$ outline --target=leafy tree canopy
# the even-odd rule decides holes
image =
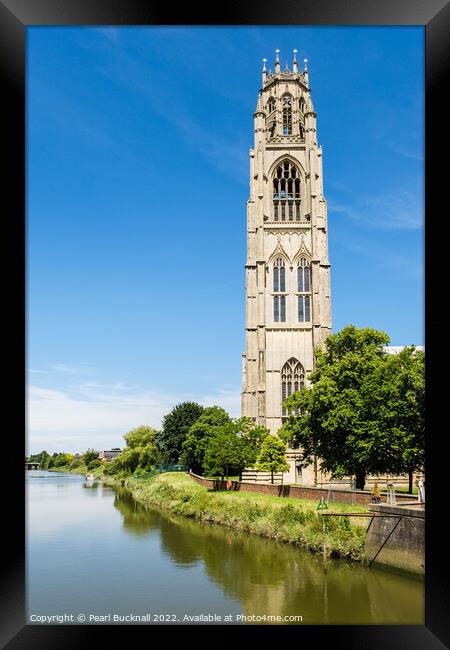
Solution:
[[[316,370],[309,376],[311,388],[294,393],[285,403],[287,408],[299,414],[291,416],[283,428],[284,437],[292,440],[304,450],[304,464],[310,463],[315,454],[320,460],[322,469],[330,471],[333,476],[356,475],[357,488],[363,488],[366,473],[405,472],[406,462],[418,466],[423,460],[424,419],[423,415],[424,365],[423,355],[412,346],[395,355],[384,354],[383,347],[390,341],[386,333],[367,328],[359,329],[350,325],[337,334],[327,337],[323,350],[316,350]]]
[[[259,470],[268,471],[271,473],[271,482],[274,483],[274,472],[284,472],[290,469],[285,457],[287,446],[285,442],[277,435],[268,435],[263,442],[257,462],[257,467]]]
[[[142,447],[148,444],[154,444],[154,439],[156,434],[156,430],[148,426],[142,425],[131,430],[123,436],[126,442],[127,447],[133,449],[138,447]]]
[[[165,463],[178,463],[182,452],[182,445],[187,435],[190,428],[198,419],[204,410],[202,406],[194,402],[183,402],[175,406],[172,411],[163,418],[163,426],[161,432],[157,435],[156,442],[161,451]]]
[[[91,461],[98,459],[99,454],[100,453],[92,448],[89,448],[84,452],[83,457],[84,462],[87,466]]]
[[[231,422],[229,415],[222,407],[215,406],[205,408],[200,416],[190,428],[188,433],[182,445],[182,461],[190,467],[195,473],[199,473],[203,471],[204,459],[207,443],[207,439],[212,436],[220,429]]]
[[[220,426],[212,435],[207,438],[203,463],[203,469],[206,474],[210,476],[229,476],[231,472],[239,472],[247,465],[247,453],[245,441],[238,434],[237,425],[231,421]]]

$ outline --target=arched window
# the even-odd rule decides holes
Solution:
[[[274,262],[273,281],[273,292],[285,292],[285,264],[283,258],[279,258]]]
[[[306,106],[304,98],[302,98],[304,97],[300,98],[299,105],[300,111],[303,115],[305,112],[305,106]]]
[[[291,413],[283,405],[285,400],[293,393],[298,391],[304,387],[305,373],[303,367],[298,360],[292,357],[284,365],[281,371],[281,385],[282,417],[283,423]],[[295,414],[298,414],[298,410],[295,410]]]
[[[292,97],[289,95],[284,95],[282,98],[282,109],[283,131],[283,135],[292,135]]]
[[[273,290],[274,294],[283,294],[286,290],[285,262],[281,257],[275,260],[273,268]],[[274,315],[274,322],[286,322],[286,295],[274,295],[273,299]]]
[[[275,136],[276,124],[276,115],[275,111],[276,105],[276,100],[271,96],[267,104],[267,114],[266,125],[269,137],[269,138],[273,138]]]
[[[297,270],[298,284],[297,288],[299,293],[298,298],[298,322],[311,322],[311,276],[309,263],[305,258],[301,258],[299,262]]]
[[[277,167],[274,173],[273,180],[273,199],[274,221],[300,221],[300,174],[298,169],[294,163],[289,160],[283,160]]]
[[[310,292],[310,268],[308,262],[305,258],[301,258],[298,267],[298,292]]]

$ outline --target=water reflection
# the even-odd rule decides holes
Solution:
[[[137,536],[143,536],[158,528],[159,520],[158,513],[151,511],[148,512],[144,506],[135,501],[129,492],[124,489],[115,489],[114,507],[123,515],[123,526],[126,531]]]
[[[245,615],[303,615],[303,623],[361,624],[378,623],[424,624],[424,581],[376,568],[369,569],[356,564],[334,560],[328,561],[325,569],[322,557],[299,549],[260,538],[232,532],[221,527],[147,510],[135,501],[126,490],[115,490],[114,506],[122,515],[124,528],[129,534],[142,536],[159,529],[161,552],[179,567],[186,567],[201,563],[210,580],[219,586],[228,597],[240,600]]]
[[[94,480],[85,480],[83,484],[83,488],[90,490],[99,490],[100,485],[102,484],[98,481]]]

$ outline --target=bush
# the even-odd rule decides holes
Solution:
[[[103,473],[108,476],[111,476],[117,474],[120,470],[120,468],[116,460],[112,460],[114,461],[107,463],[103,463]]]
[[[93,459],[95,460],[91,460],[87,465],[87,469],[91,470],[101,466],[102,464],[100,460],[98,459]]]

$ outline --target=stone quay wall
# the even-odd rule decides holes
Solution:
[[[375,514],[367,529],[365,545],[365,555],[367,563],[382,564],[415,573],[423,575],[425,570],[425,511],[424,506],[413,504],[408,505],[370,504],[369,511]]]

